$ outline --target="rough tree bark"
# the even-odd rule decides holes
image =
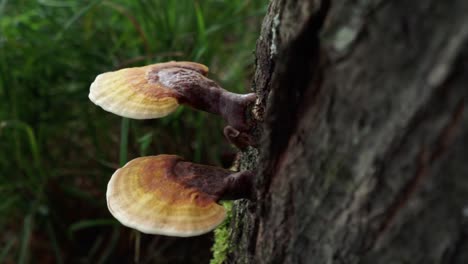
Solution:
[[[468,1],[406,0],[272,0],[264,22],[256,53],[257,63],[254,87],[260,99],[259,115],[265,108],[261,146],[258,153],[252,150],[243,154],[242,167],[258,169],[257,202],[236,202],[228,263],[468,263],[468,115],[467,111],[468,77]]]

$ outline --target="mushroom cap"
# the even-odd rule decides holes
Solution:
[[[174,155],[159,155],[138,158],[131,161],[113,174],[109,182],[106,195],[108,207],[112,215],[124,225],[148,234],[155,234],[184,237],[200,235],[211,231],[226,218],[226,209],[216,202],[216,198],[195,188],[184,185],[179,181],[173,171],[175,164],[183,159]]]
[[[181,68],[193,70],[203,75],[208,74],[208,68],[204,65],[192,62],[167,62],[149,65],[141,67],[127,68],[101,74],[96,77],[90,88],[89,98],[92,102],[101,107],[105,110],[120,116],[136,119],[149,119],[163,117],[173,112],[179,105],[177,92],[170,88],[159,82],[157,74],[160,70],[170,68]]]

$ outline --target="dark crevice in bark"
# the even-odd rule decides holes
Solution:
[[[313,103],[313,98],[318,92],[320,85],[315,86],[316,90],[309,93],[311,95],[306,96],[310,82],[316,80],[319,85],[321,67],[320,63],[322,58],[320,48],[319,34],[327,15],[330,5],[330,0],[321,1],[321,6],[317,13],[310,16],[304,27],[290,45],[280,52],[279,56],[284,62],[280,67],[276,67],[273,77],[272,91],[278,93],[271,95],[272,99],[269,103],[269,112],[267,112],[269,126],[273,127],[278,126],[282,129],[273,130],[269,136],[269,143],[267,151],[269,154],[271,167],[268,169],[270,177],[266,177],[263,187],[267,193],[269,189],[269,183],[274,175],[273,171],[280,161],[288,142],[288,139],[295,130],[298,118],[300,117],[299,112],[300,106],[306,106]]]

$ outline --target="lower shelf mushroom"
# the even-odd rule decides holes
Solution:
[[[253,173],[249,171],[236,173],[221,168],[188,162],[176,155],[159,155],[138,158],[131,161],[114,173],[109,182],[106,195],[108,208],[114,217],[124,225],[148,234],[155,234],[184,237],[200,235],[211,231],[226,218],[226,210],[217,202],[222,199],[250,198],[252,194]]]

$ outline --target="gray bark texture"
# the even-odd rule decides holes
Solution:
[[[272,0],[263,24],[256,52],[257,66],[253,87],[260,99],[254,111],[260,119],[261,145],[257,152],[253,149],[242,154],[241,167],[258,169],[257,201],[237,201],[234,211],[228,263],[468,263],[468,0],[416,0]]]

